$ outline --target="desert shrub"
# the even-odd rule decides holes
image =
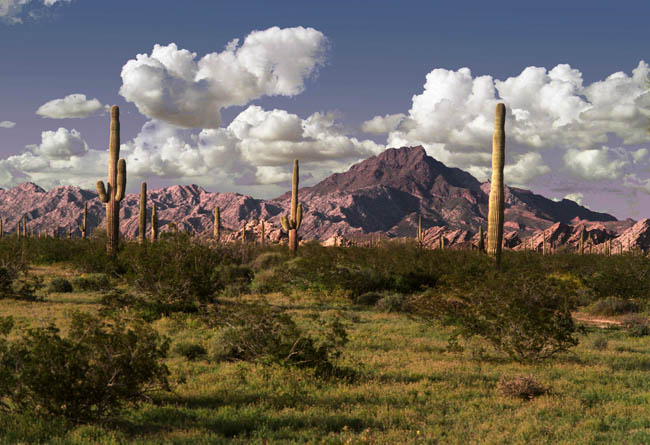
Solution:
[[[379,310],[383,312],[409,312],[409,303],[407,298],[403,294],[393,293],[389,293],[384,295],[382,298],[377,301],[375,307]]]
[[[204,315],[209,324],[222,328],[219,336],[212,344],[211,355],[214,360],[234,360],[272,362],[290,366],[312,368],[323,374],[330,374],[336,371],[334,360],[340,356],[343,347],[348,341],[346,330],[338,318],[331,320],[320,320],[319,336],[310,335],[302,330],[288,314],[264,302],[240,303],[226,307],[219,307],[215,312],[209,311]]]
[[[175,313],[196,313],[199,309],[197,305],[192,302],[185,302],[181,301],[173,303],[164,303],[144,297],[138,296],[128,293],[121,289],[113,289],[103,294],[101,300],[100,314],[109,317],[116,316],[122,311],[127,308],[144,320],[150,322]]]
[[[614,297],[606,297],[606,298],[598,300],[590,305],[586,310],[591,314],[596,315],[609,316],[620,315],[630,313],[634,313],[639,311],[639,306],[633,302],[625,299]]]
[[[248,266],[236,264],[221,264],[215,268],[212,274],[212,279],[215,284],[215,289],[222,289],[225,295],[231,297],[236,297],[249,292],[250,290],[250,285],[254,275],[253,270]]]
[[[67,293],[74,291],[72,285],[70,281],[63,277],[55,277],[50,283],[48,287],[48,292]]]
[[[90,274],[86,276],[78,277],[73,278],[71,282],[72,286],[79,291],[103,291],[111,289],[111,285],[109,277],[105,274],[97,273],[95,274]]]
[[[216,292],[222,289],[220,282],[213,279],[213,273],[216,267],[222,263],[234,263],[226,249],[212,249],[208,246],[197,241],[185,233],[170,233],[164,240],[144,245],[129,245],[121,253],[121,259],[129,264],[130,270],[126,277],[130,284],[152,301],[158,304],[173,307],[195,306],[200,303],[212,300]]]
[[[625,316],[621,321],[623,326],[628,334],[633,337],[639,337],[646,336],[650,335],[650,323],[647,317],[642,316],[640,315],[633,314]]]
[[[62,337],[56,327],[26,329],[16,340],[6,340],[12,324],[5,320],[2,324],[0,340],[0,399],[6,409],[20,413],[32,413],[37,415],[63,417],[74,422],[94,421],[116,413],[125,403],[136,402],[149,392],[158,389],[167,389],[168,370],[160,361],[167,355],[168,341],[163,339],[147,324],[134,319],[118,318],[105,320],[93,315],[76,312],[72,317],[70,333],[67,337]]]
[[[506,354],[517,361],[526,362],[542,360],[576,345],[579,341],[575,335],[578,330],[571,316],[571,312],[575,307],[575,299],[570,295],[564,295],[564,288],[551,279],[539,274],[524,267],[517,270],[486,272],[480,281],[466,284],[463,288],[446,288],[438,292],[426,292],[414,302],[414,306],[421,315],[456,327],[456,335],[467,339],[476,336],[484,338],[497,350]]]
[[[603,256],[596,255],[591,259],[593,270],[585,270],[586,281],[597,298],[614,297],[632,299],[648,299],[650,295],[650,283],[647,278],[650,274],[650,263],[643,256],[627,255]]]
[[[284,262],[289,259],[289,255],[285,252],[273,251],[266,251],[258,255],[251,263],[251,267],[253,271],[258,272],[268,270],[283,263]]]
[[[173,348],[173,352],[178,355],[182,356],[191,361],[204,357],[208,354],[206,348],[199,344],[191,342],[184,341],[176,344]]]
[[[41,277],[36,276],[25,273],[19,273],[15,268],[9,267],[0,267],[0,299],[6,298],[10,299],[28,301],[42,301],[43,297],[38,295],[37,291],[45,286]]]
[[[371,306],[376,304],[380,300],[385,296],[379,292],[367,292],[355,297],[352,299],[355,304],[366,305]]]
[[[592,348],[599,351],[606,350],[608,347],[608,340],[604,337],[597,337],[593,340],[592,344]]]
[[[527,376],[523,375],[517,376],[502,376],[498,382],[497,387],[500,393],[504,396],[514,398],[518,398],[526,400],[530,400],[534,398],[545,394],[549,392],[549,388],[539,383],[532,374]]]

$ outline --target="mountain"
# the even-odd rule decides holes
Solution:
[[[420,214],[428,239],[433,240],[443,236],[452,243],[467,243],[480,225],[487,227],[489,183],[482,183],[465,171],[449,167],[429,156],[422,147],[404,147],[397,149],[393,148],[354,165],[347,172],[334,174],[313,186],[300,189],[299,200],[303,203],[304,213],[300,234],[304,239],[327,239],[333,236],[361,237],[365,235],[382,233],[387,236],[414,236]],[[266,221],[266,233],[275,240],[280,237],[280,216],[289,210],[290,192],[274,199],[263,200],[235,193],[211,193],[196,185],[177,185],[148,192],[148,208],[153,200],[157,205],[161,231],[168,230],[172,221],[179,228],[210,234],[213,229],[213,209],[219,205],[225,232],[237,232],[245,225],[252,231],[260,220]],[[60,230],[64,233],[78,230],[84,202],[88,203],[88,224],[91,229],[103,225],[104,207],[94,192],[69,186],[59,187],[47,191],[32,183],[26,183],[8,190],[0,190],[0,216],[5,220],[4,231],[13,231],[22,215],[26,216],[30,227],[40,231]],[[521,240],[556,223],[571,224],[583,220],[616,226],[625,231],[635,221],[619,222],[610,214],[594,212],[567,199],[557,202],[523,189],[505,187],[505,231],[514,233],[508,235],[508,242],[514,246]],[[136,237],[138,228],[139,194],[127,194],[121,204],[121,231],[127,237]]]

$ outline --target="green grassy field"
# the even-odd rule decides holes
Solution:
[[[630,337],[614,324],[607,328],[589,324],[577,347],[539,365],[521,365],[498,354],[481,341],[471,341],[462,352],[447,352],[449,330],[402,314],[380,312],[372,307],[353,306],[347,300],[332,298],[325,299],[299,293],[289,297],[278,294],[266,295],[270,304],[288,309],[301,326],[308,328],[314,323],[312,314],[338,314],[348,328],[349,340],[338,364],[355,372],[353,378],[321,378],[308,369],[287,368],[276,364],[237,362],[214,362],[207,359],[189,360],[172,352],[166,361],[174,391],[155,395],[150,401],[125,410],[123,414],[100,425],[66,425],[63,421],[0,413],[0,443],[107,444],[136,443],[151,444],[272,443],[561,443],[650,443],[650,343],[646,337]],[[45,326],[52,321],[65,332],[70,315],[74,310],[97,311],[101,293],[67,293],[47,293],[45,302],[2,301],[0,316],[12,315],[19,326]],[[172,351],[178,342],[200,343],[209,351],[218,336],[189,314],[163,318],[153,323],[157,330],[172,339]],[[531,374],[551,391],[530,401],[507,397],[499,392],[498,383],[501,377]],[[44,277],[46,282],[57,276],[73,277],[80,274],[62,264],[32,267],[32,271]]]

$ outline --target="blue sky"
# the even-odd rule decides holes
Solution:
[[[526,7],[519,2],[471,3],[416,1],[187,1],[0,0],[0,187],[9,187],[29,179],[45,187],[71,183],[90,188],[97,179],[104,179],[108,126],[104,106],[118,104],[122,112],[122,156],[127,158],[131,190],[145,179],[154,187],[180,183],[197,183],[212,191],[236,191],[260,197],[275,197],[285,190],[292,157],[303,159],[304,184],[310,184],[392,145],[424,145],[429,154],[450,165],[466,169],[483,181],[489,176],[490,125],[495,102],[503,101],[509,109],[506,182],[557,198],[568,196],[596,210],[609,211],[619,217],[650,217],[650,140],[643,128],[650,109],[650,96],[641,78],[647,75],[650,5],[645,2],[544,2],[544,6]],[[173,60],[160,69],[158,83],[148,81],[143,66],[157,61],[156,44]],[[245,53],[274,61],[265,68],[274,80],[261,76],[243,86],[240,81],[257,68]],[[193,70],[196,82],[175,78],[174,58],[189,50],[186,67]],[[237,57],[237,70],[227,75],[226,44],[239,38],[231,50]],[[87,96],[51,104],[37,112],[46,103],[78,94]],[[209,69],[199,61],[210,53],[216,56]],[[284,50],[295,43],[300,59]],[[123,69],[130,60],[132,69],[126,76]],[[146,62],[136,62],[137,54],[145,55]]]

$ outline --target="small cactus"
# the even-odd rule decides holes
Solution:
[[[291,212],[289,218],[286,216],[281,216],[281,221],[282,227],[289,233],[289,250],[295,255],[298,248],[298,240],[297,231],[301,224],[303,211],[302,204],[298,202],[299,165],[298,160],[294,160],[293,170],[292,185]]]
[[[439,239],[439,247],[442,251],[445,247],[445,240],[444,236],[441,236]]]
[[[260,241],[261,246],[264,246],[265,242],[265,224],[263,219],[261,222]]]
[[[216,206],[214,210],[214,224],[213,233],[214,237],[217,241],[218,242],[220,241],[221,223],[220,214],[220,210],[219,206]]]
[[[483,227],[479,225],[479,229],[478,233],[479,237],[478,242],[478,249],[480,252],[484,252],[485,250],[485,245],[484,238]]]
[[[4,234],[3,223],[3,221],[0,217],[0,238],[3,238]]]
[[[543,255],[547,255],[548,254],[547,250],[548,250],[547,246],[546,237],[546,230],[544,230],[543,235],[543,247],[542,251]]]
[[[420,214],[418,217],[417,240],[420,248],[422,248],[423,247],[424,237],[422,229],[422,219]]]
[[[23,230],[23,237],[27,238],[28,234],[27,227],[27,220],[25,215],[23,215],[23,226],[22,224]]]
[[[495,125],[493,137],[492,162],[492,175],[489,199],[488,224],[488,239],[487,254],[495,258],[497,265],[500,265],[503,235],[504,213],[504,189],[503,176],[505,156],[505,106],[502,102],[496,105],[495,116]]]
[[[153,243],[157,240],[158,236],[158,219],[156,205],[157,204],[153,203],[152,206],[151,228],[151,242]]]
[[[85,239],[87,236],[87,203],[84,203],[84,207],[82,221],[80,228],[82,238]]]
[[[582,255],[584,254],[584,240],[585,232],[584,228],[582,228],[579,241],[579,254]]]
[[[140,201],[139,206],[139,217],[138,236],[138,240],[140,244],[144,244],[146,240],[146,218],[147,208],[146,204],[147,194],[147,186],[146,182],[142,182],[141,185]]]
[[[123,159],[119,159],[120,143],[120,133],[119,110],[118,106],[112,106],[111,112],[109,151],[110,155],[108,177],[106,188],[101,180],[97,182],[97,191],[101,201],[106,204],[107,238],[107,253],[110,255],[116,255],[119,242],[119,218],[120,202],[125,195],[126,179],[126,161]]]

